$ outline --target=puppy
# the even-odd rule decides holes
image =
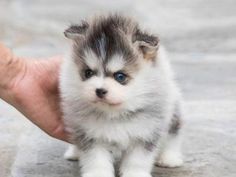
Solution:
[[[65,31],[65,36],[73,41],[70,53],[65,59],[62,68],[60,80],[60,86],[64,121],[67,128],[71,132],[74,145],[69,148],[65,154],[65,158],[72,160],[79,159],[82,177],[114,177],[116,173],[122,177],[151,177],[151,170],[156,160],[160,166],[169,167],[176,167],[182,164],[180,148],[181,106],[181,99],[179,91],[174,81],[172,72],[163,49],[159,45],[158,37],[142,31],[137,23],[131,19],[117,15],[112,15],[104,17],[98,17],[91,21],[71,26]],[[116,166],[116,172],[114,166]]]

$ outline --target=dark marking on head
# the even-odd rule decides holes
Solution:
[[[86,70],[87,70],[91,69],[85,64],[82,68],[81,70],[80,68],[80,76],[83,82],[84,81],[90,79],[86,77]],[[96,76],[100,75],[99,74],[98,70],[96,69],[97,70],[92,70],[93,74],[91,77]]]
[[[102,59],[106,64],[110,58],[114,55],[116,54],[120,55],[124,55],[123,56],[125,60],[129,60],[133,58],[132,55],[133,57],[134,52],[128,41],[127,37],[128,33],[127,34],[128,30],[127,28],[131,25],[129,23],[129,19],[119,16],[115,15],[111,15],[113,16],[99,18],[94,24],[92,24],[87,36],[86,45],[96,54],[98,58]]]
[[[133,74],[138,71],[139,65],[138,58],[140,58],[140,53],[144,59],[153,60],[156,58],[156,54],[158,49],[159,40],[156,36],[143,32],[139,27],[137,23],[129,18],[119,15],[112,15],[105,17],[100,17],[89,23],[84,21],[81,25],[73,25],[66,30],[65,33],[66,36],[74,40],[73,51],[73,57],[76,64],[82,66],[86,68],[86,51],[92,51],[96,56],[99,61],[100,59],[103,66],[105,76],[111,75],[107,69],[106,64],[111,60],[113,55],[121,55],[125,63],[125,67],[121,70],[125,70],[130,77]]]

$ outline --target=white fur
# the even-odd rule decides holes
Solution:
[[[181,142],[180,137],[168,137],[165,141],[164,145],[161,152],[160,153],[157,159],[157,165],[163,167],[172,167],[172,168],[176,167],[180,167],[183,163],[182,155],[181,150]]]
[[[79,152],[78,148],[74,145],[69,145],[68,149],[67,150],[64,155],[64,157],[65,159],[75,161],[73,160],[78,160],[79,156]]]
[[[121,173],[123,177],[151,177],[150,171],[152,170],[152,164],[154,163],[156,151],[155,151],[151,153],[147,153],[141,148],[137,146],[132,148],[126,152],[126,155],[124,159],[123,158],[123,163],[121,164],[120,173]]]
[[[113,156],[112,158],[112,156],[108,149],[107,149],[99,145],[94,147],[86,153],[82,154],[80,157],[80,159],[83,164],[81,167],[81,172],[83,177],[114,177]]]
[[[167,130],[173,110],[174,102],[180,98],[179,92],[174,82],[172,73],[167,59],[162,48],[160,47],[157,58],[158,63],[155,67],[151,67],[153,63],[146,61],[142,61],[142,67],[135,77],[128,86],[124,86],[118,83],[113,79],[100,76],[96,76],[85,82],[81,81],[78,74],[78,68],[70,56],[64,60],[60,81],[61,92],[63,100],[64,119],[67,126],[71,128],[72,130],[79,126],[85,130],[88,136],[98,140],[96,145],[88,151],[82,153],[80,157],[80,162],[82,169],[82,177],[114,177],[114,170],[113,163],[115,158],[109,151],[124,152],[120,168],[121,177],[151,177],[150,173],[156,156],[159,151],[159,164],[163,166],[174,167],[179,166],[182,162],[180,152],[180,148],[178,137],[167,138]],[[166,143],[161,152],[158,148],[154,152],[149,152],[136,144],[135,140],[140,139],[144,141],[151,139],[155,130],[157,130],[163,138]],[[152,102],[161,108],[160,114],[153,117],[148,113],[138,114],[135,119],[127,120],[119,120],[118,117],[127,115],[127,110],[134,111],[150,106]],[[95,92],[96,88],[104,88],[108,90],[107,103],[120,103],[120,106],[110,106],[104,103],[91,104],[91,102],[96,100],[96,96]],[[94,109],[100,109],[106,112],[101,120],[94,118],[97,114],[89,114],[87,110],[78,110],[78,102],[82,105],[89,105]],[[116,55],[116,59],[111,61],[108,65],[111,70],[119,70],[123,64]],[[97,67],[99,64],[94,60],[92,52],[86,54],[91,58],[86,61],[91,68]],[[72,146],[65,156],[70,159],[75,159],[77,152]],[[152,99],[144,97],[145,93],[149,93],[150,91],[154,91],[155,95]],[[117,143],[116,147],[112,146],[112,143]],[[165,116],[165,119],[160,118]]]
[[[105,41],[105,34],[103,33],[100,41],[99,42],[99,49],[101,54],[101,58],[104,59],[106,55],[105,44],[106,46]]]
[[[120,70],[124,67],[125,64],[122,56],[121,55],[117,55],[117,54],[113,56],[109,61],[107,65],[107,69],[112,72],[116,72]]]
[[[85,52],[86,63],[89,67],[89,68],[93,70],[95,69],[99,69],[97,68],[101,65],[100,60],[98,60],[95,54],[90,50],[88,51],[87,49]]]

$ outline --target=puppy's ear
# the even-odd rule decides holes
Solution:
[[[81,25],[72,25],[67,29],[66,29],[64,33],[65,37],[66,37],[73,40],[82,38],[84,37],[89,26],[89,24],[87,22],[83,21]]]
[[[133,41],[138,48],[138,49],[143,55],[144,59],[153,60],[156,56],[159,44],[159,38],[153,35],[151,35],[138,31],[137,31],[134,36]]]

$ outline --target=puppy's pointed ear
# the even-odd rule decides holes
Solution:
[[[87,22],[83,21],[81,25],[72,25],[67,29],[66,29],[64,33],[65,37],[66,37],[73,40],[82,38],[84,37],[89,26],[89,24]]]
[[[159,45],[159,38],[153,35],[151,35],[138,31],[137,31],[134,36],[134,41],[133,41],[138,48],[139,51],[143,54],[143,58],[146,59],[151,60],[155,59]]]

